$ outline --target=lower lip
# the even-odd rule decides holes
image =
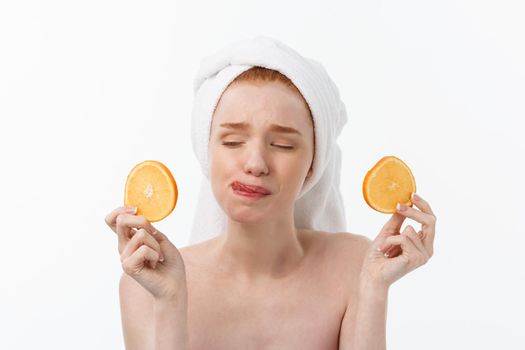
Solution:
[[[251,198],[260,198],[266,196],[265,194],[249,192],[246,192],[238,190],[233,189],[234,193],[235,193],[238,195]]]

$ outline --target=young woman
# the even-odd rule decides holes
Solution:
[[[125,208],[117,208],[106,217],[106,223],[117,233],[123,270],[120,286],[120,297],[124,338],[128,349],[385,349],[387,297],[390,285],[404,275],[427,262],[432,255],[436,218],[427,202],[415,195],[413,205],[392,215],[373,242],[363,235],[296,227],[296,203],[306,181],[315,173],[316,139],[320,119],[314,118],[308,102],[291,80],[276,70],[254,66],[235,77],[222,93],[213,111],[208,145],[209,177],[213,196],[226,216],[226,223],[221,232],[213,232],[213,237],[180,249],[176,248],[163,233],[158,231],[144,218]],[[419,234],[409,225],[400,233],[402,222],[408,217],[422,224]],[[391,246],[399,246],[399,252],[389,257],[384,254]]]

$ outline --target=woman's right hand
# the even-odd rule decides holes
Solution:
[[[164,234],[157,230],[145,217],[135,215],[132,211],[128,211],[123,207],[119,207],[106,216],[105,222],[118,236],[118,248],[123,270],[153,295],[156,301],[167,300],[171,301],[186,293],[186,278],[184,262],[180,253]]]

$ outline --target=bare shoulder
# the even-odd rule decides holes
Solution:
[[[323,275],[327,277],[324,281],[326,286],[330,285],[333,291],[338,291],[342,305],[342,313],[347,307],[349,302],[355,298],[359,283],[359,278],[363,261],[372,241],[364,235],[346,232],[334,232],[312,231],[311,236],[313,240],[317,241],[316,245],[320,248],[317,260],[318,264],[323,266]]]
[[[372,242],[369,238],[364,235],[346,232],[335,232],[315,231],[311,230],[306,233],[307,240],[311,241],[310,245],[317,248],[311,250],[319,252],[315,256],[318,263],[328,267],[334,276],[339,276],[340,278],[349,279],[348,283],[353,284],[360,271],[365,255],[369,248]]]
[[[178,249],[186,264],[186,259],[189,258],[191,258],[195,254],[197,250],[199,245],[198,244],[195,244],[186,246],[182,247],[179,247]]]
[[[323,241],[328,251],[336,256],[351,257],[358,257],[362,258],[364,254],[368,249],[372,242],[368,237],[364,235],[346,232],[335,232],[313,231],[318,238]]]
[[[323,256],[325,256],[325,260],[335,275],[338,275],[341,279],[346,281],[346,285],[353,286],[357,281],[365,255],[372,243],[370,239],[364,235],[346,232],[328,232],[316,231],[315,236],[324,241],[323,248]]]
[[[178,249],[185,263],[191,263],[196,261],[194,260],[198,257],[202,258],[202,253],[207,251],[215,239],[216,238],[212,239],[182,247]]]
[[[373,242],[368,237],[364,235],[346,232],[341,232],[333,234],[333,244],[341,247],[345,250],[352,250],[352,253],[364,254],[368,249]]]
[[[189,245],[178,249],[183,259],[186,270],[187,278],[193,279],[197,277],[202,277],[202,275],[209,271],[208,265],[211,250],[213,244],[216,240],[216,237],[208,240],[201,242]]]

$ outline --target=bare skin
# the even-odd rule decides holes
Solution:
[[[293,214],[294,202],[306,178],[312,175],[311,166],[313,154],[313,126],[307,107],[299,94],[280,82],[265,83],[243,83],[231,85],[222,96],[213,118],[209,149],[212,188],[216,199],[228,216],[225,234],[204,243],[181,250],[185,262],[188,282],[188,316],[189,342],[191,349],[229,349],[264,348],[337,349],[340,324],[347,306],[348,290],[341,287],[341,279],[358,278],[360,261],[337,261],[336,247],[326,235],[297,229],[294,225]],[[266,187],[272,194],[257,200],[243,198],[233,193],[231,185],[234,180]],[[273,131],[272,123],[298,129],[299,134]],[[222,127],[226,123],[242,123],[248,126],[243,129]]]
[[[357,302],[352,296],[356,294],[360,269],[366,243],[364,237],[342,233],[336,234],[303,230],[299,230],[298,237],[301,245],[304,249],[304,255],[300,263],[290,271],[285,271],[272,277],[251,280],[246,278],[231,275],[222,271],[220,262],[215,254],[218,243],[217,239],[180,249],[186,266],[188,293],[188,328],[190,349],[338,349],[339,331],[344,314],[349,302]]]
[[[121,312],[126,349],[299,349],[384,350],[386,346],[385,332],[387,295],[389,286],[404,275],[427,262],[432,255],[435,230],[435,216],[427,202],[422,199],[412,200],[420,210],[408,208],[393,215],[373,242],[364,236],[347,233],[328,233],[297,229],[294,224],[294,202],[306,178],[312,175],[312,157],[314,153],[313,128],[307,109],[297,92],[280,83],[241,85],[229,86],[221,99],[214,117],[209,145],[212,190],[219,204],[228,216],[225,232],[207,241],[178,250],[161,231],[154,234],[155,228],[145,219],[118,208],[106,217],[106,222],[119,237],[119,251],[124,271],[120,285]],[[232,182],[237,180],[247,184],[266,187],[272,192],[256,201],[233,192]],[[406,216],[423,224],[420,232],[408,225],[401,233],[401,226]],[[299,130],[299,134],[275,131],[274,123]],[[222,126],[232,124],[244,123],[243,129]]]
[[[139,248],[123,260],[124,273],[120,285],[121,314],[126,349],[160,349],[167,348],[194,349],[207,348],[211,342],[214,348],[259,347],[270,348],[291,345],[307,349],[312,344],[324,344],[322,348],[355,349],[385,349],[386,300],[389,286],[404,275],[426,263],[432,254],[436,219],[427,201],[418,197],[414,203],[420,210],[410,207],[391,216],[373,242],[363,236],[346,233],[329,233],[298,230],[298,240],[304,252],[303,259],[293,269],[279,272],[266,279],[248,280],[240,275],[227,275],[216,259],[219,238],[177,250],[160,231],[152,236],[146,230],[152,232],[156,229],[143,218],[125,213],[124,208],[118,208],[106,217],[106,222],[118,236],[122,259],[128,250],[137,237],[143,237],[142,245],[162,255],[165,260],[155,267],[156,258],[148,258]],[[154,287],[155,269],[164,266],[159,273],[169,273],[162,281],[163,291],[185,287],[175,294],[162,292]],[[422,223],[422,230],[417,233],[410,224],[401,232],[401,225],[407,217]],[[146,272],[138,276],[132,269],[135,263],[126,265],[130,258]],[[126,242],[125,232],[128,227],[141,228]],[[383,256],[392,247],[399,251]],[[182,269],[183,279],[173,278]],[[153,242],[153,237],[161,244]]]
[[[265,279],[252,280],[224,273],[216,255],[219,238],[178,249],[185,264],[187,292],[187,315],[188,349],[338,349],[341,324],[347,310],[353,310],[357,305],[359,275],[364,254],[370,243],[367,237],[348,233],[329,233],[307,230],[298,230],[298,238],[305,253],[300,263],[291,270]],[[154,307],[156,300],[147,290],[126,274],[122,274],[120,293],[123,327],[127,350],[153,348],[154,328]]]

